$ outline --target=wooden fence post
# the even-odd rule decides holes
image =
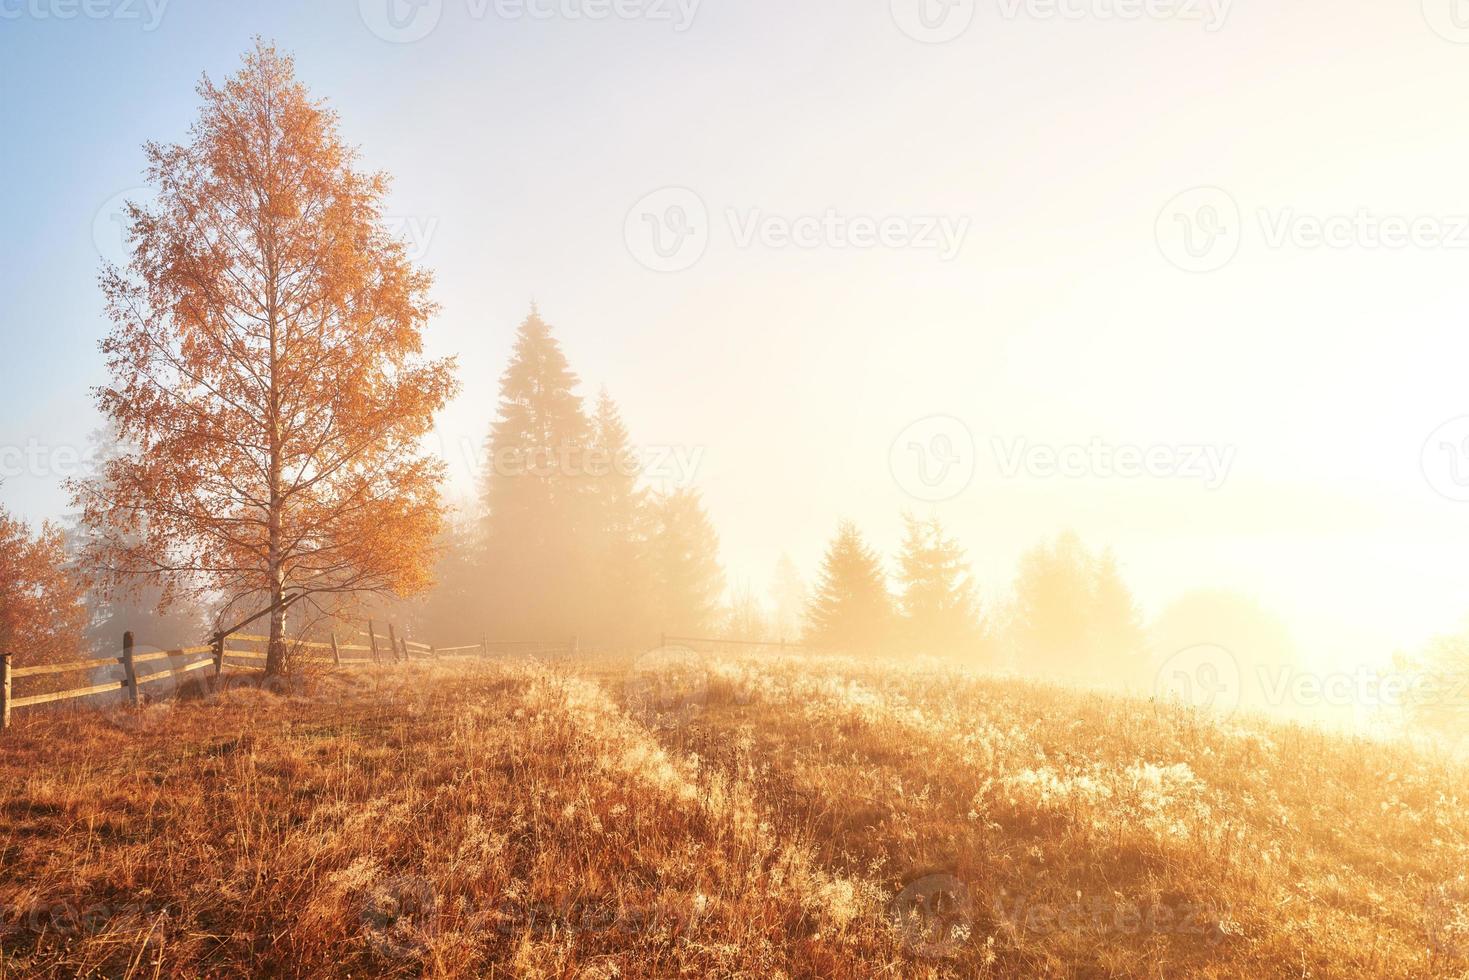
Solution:
[[[575,658],[579,655],[579,634],[574,634],[572,638],[571,649],[572,656]]]
[[[335,666],[341,667],[341,658],[337,640],[334,630],[330,635],[331,644]]]
[[[214,674],[216,678],[221,677],[222,673],[224,654],[225,637],[223,633],[216,632],[212,639],[214,666]]]
[[[488,649],[488,640],[487,635],[482,635],[481,646],[480,644],[482,656],[488,657],[489,650]]]
[[[389,636],[391,656],[393,661],[396,662],[399,654],[398,647],[398,641],[395,629],[390,620],[388,625],[389,629]]]
[[[12,675],[12,653],[0,653],[0,731],[10,726],[11,713]]]
[[[377,644],[374,625],[372,620],[368,620],[371,651],[371,655],[374,663],[380,663],[380,659]]]
[[[132,631],[128,631],[124,633],[123,646],[123,663],[126,682],[129,690],[131,703],[135,708],[139,702],[139,696],[137,676],[134,661],[134,637]]]
[[[430,645],[430,649],[429,652],[431,659],[437,660],[438,656],[436,648],[434,645]]]
[[[411,659],[411,655],[407,643],[406,637],[399,639],[401,658],[403,662],[407,662]]]

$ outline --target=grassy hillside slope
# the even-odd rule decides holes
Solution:
[[[0,976],[353,975],[520,977],[1461,976],[1469,969],[1469,785],[1464,774],[1406,750],[1259,724],[1217,723],[1176,708],[978,677],[916,664],[754,656],[563,664],[454,661],[314,679],[284,694],[238,689],[128,713],[31,714],[0,739]]]

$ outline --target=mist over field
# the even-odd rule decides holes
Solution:
[[[0,298],[9,369],[0,388],[0,976],[704,977],[1457,976],[1469,975],[1469,569],[1469,438],[1457,259],[1469,240],[1461,186],[1469,145],[1448,120],[1469,73],[1469,30],[1452,0],[1361,10],[1310,0],[1280,10],[1224,0],[884,0],[863,6],[710,0],[363,0],[322,4],[0,0]]]

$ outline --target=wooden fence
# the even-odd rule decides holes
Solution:
[[[267,636],[237,632],[216,635],[209,644],[136,654],[132,632],[124,633],[121,656],[13,668],[13,654],[0,653],[0,730],[9,727],[14,709],[125,691],[132,707],[140,704],[143,685],[212,667],[212,676],[219,679],[227,666],[237,670],[265,670],[267,653],[243,648],[239,645],[265,645],[270,641]],[[292,665],[309,664],[343,667],[402,662],[414,659],[471,654],[516,653],[539,655],[548,653],[577,655],[581,649],[576,636],[567,641],[491,641],[483,637],[479,643],[442,648],[401,637],[391,622],[386,637],[376,633],[375,625],[369,620],[367,631],[352,637],[359,642],[342,642],[335,632],[325,641],[286,639]],[[13,695],[13,679],[95,670],[121,664],[124,677],[89,686],[17,697]],[[759,647],[798,650],[806,648],[798,643],[679,636],[660,634],[660,647],[673,644]],[[200,658],[149,673],[140,673],[140,668],[174,658]]]
[[[143,684],[211,668],[213,678],[222,677],[226,666],[239,670],[266,670],[267,653],[243,648],[239,645],[267,645],[270,637],[243,633],[217,634],[209,644],[136,654],[132,632],[124,635],[121,656],[19,667],[13,667],[13,654],[0,652],[0,730],[10,726],[12,710],[62,701],[125,691],[132,707],[140,704]],[[544,652],[552,649],[577,651],[576,638],[567,643],[518,642],[493,643],[484,638],[477,644],[442,648],[401,637],[390,622],[387,637],[377,634],[371,621],[366,632],[353,638],[360,642],[344,643],[332,632],[328,641],[286,640],[291,665],[310,664],[344,667],[398,662],[475,652],[486,657],[494,650],[523,650],[527,652]],[[121,664],[124,677],[88,686],[18,697],[13,696],[14,679],[96,670]],[[147,673],[148,665],[174,658],[200,658]]]

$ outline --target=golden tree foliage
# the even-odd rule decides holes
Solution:
[[[44,524],[34,536],[29,527],[0,507],[0,652],[16,654],[16,666],[75,660],[80,658],[87,616],[82,601],[84,585],[67,565],[62,531],[53,524]]]
[[[221,597],[227,609],[271,608],[269,671],[282,669],[285,608],[298,600],[326,613],[364,595],[407,596],[429,587],[432,543],[440,527],[443,464],[419,449],[436,413],[456,390],[452,361],[422,357],[422,330],[436,308],[427,297],[432,277],[414,266],[382,222],[387,176],[357,172],[355,152],[340,140],[336,116],[295,81],[292,60],[259,42],[240,71],[220,86],[201,81],[202,112],[186,145],[148,144],[149,178],[159,197],[152,207],[128,206],[132,258],[127,269],[109,266],[101,276],[114,329],[102,344],[111,378],[94,396],[130,449],[108,462],[99,479],[73,486],[85,523],[99,538],[92,557],[113,586],[149,577],[166,585],[165,602],[185,594]]]

